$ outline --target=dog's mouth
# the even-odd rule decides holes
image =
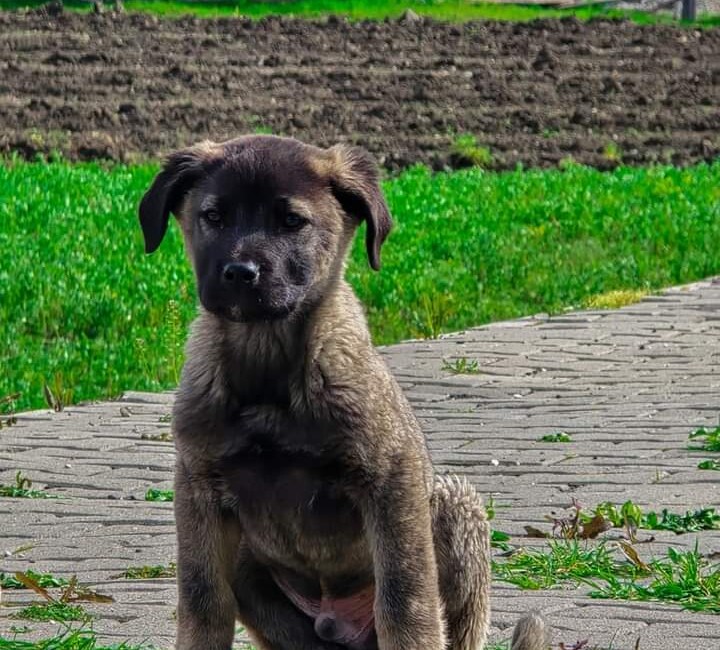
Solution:
[[[241,323],[269,321],[277,321],[288,317],[296,311],[301,303],[304,295],[303,287],[279,283],[269,283],[264,286],[241,287],[228,290],[213,282],[202,283],[198,285],[200,301],[204,308],[211,313],[230,321]]]
[[[238,323],[261,322],[268,322],[281,320],[291,315],[295,311],[296,303],[279,306],[267,306],[263,308],[256,308],[250,309],[237,305],[222,305],[208,310],[209,311],[227,320]]]

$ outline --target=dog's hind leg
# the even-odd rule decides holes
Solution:
[[[482,502],[474,489],[466,480],[451,476],[437,476],[431,502],[435,550],[438,567],[440,592],[444,604],[448,639],[448,650],[481,650],[484,646],[489,626],[491,573],[490,566],[490,529]],[[540,616],[532,612],[517,623],[510,650],[547,650],[549,646],[546,627]]]

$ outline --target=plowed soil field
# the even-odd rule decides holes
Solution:
[[[669,26],[642,26],[622,21],[544,20],[526,24],[479,22],[455,25],[419,19],[350,23],[341,19],[314,21],[273,18],[255,22],[243,19],[158,19],[152,16],[115,14],[54,16],[41,12],[0,14],[0,152],[20,151],[25,156],[56,150],[73,159],[134,160],[159,156],[173,148],[205,138],[222,139],[253,130],[294,136],[325,146],[342,140],[366,146],[388,168],[395,169],[420,161],[438,167],[463,164],[451,155],[452,142],[460,134],[470,133],[491,150],[496,168],[555,165],[565,157],[600,167],[661,162],[687,164],[720,154],[720,29],[694,30]]]

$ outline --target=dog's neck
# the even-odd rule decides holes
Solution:
[[[357,334],[367,333],[363,312],[358,300],[347,283],[342,279],[324,293],[323,298],[309,309],[299,311],[282,320],[245,323],[235,323],[204,311],[202,318],[223,342],[214,362],[225,366],[227,376],[236,378],[236,383],[231,389],[240,397],[250,399],[267,398],[268,401],[283,400],[287,393],[287,383],[292,380],[298,380],[303,376],[306,363],[317,355],[325,342],[329,340],[337,341],[349,338],[357,342],[366,338]],[[353,337],[344,337],[343,333],[352,332]]]

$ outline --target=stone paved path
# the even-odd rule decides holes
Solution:
[[[606,499],[619,504],[630,498],[644,506],[682,511],[720,503],[720,473],[695,469],[702,453],[687,451],[687,435],[697,427],[717,424],[720,410],[720,279],[671,290],[621,310],[570,313],[552,318],[540,316],[473,329],[435,341],[409,342],[385,348],[384,353],[422,419],[438,469],[466,474],[485,496],[492,495],[498,507],[495,527],[521,537],[525,523],[549,529],[545,515],[568,505],[573,497],[589,507]],[[64,413],[36,412],[23,414],[15,426],[0,431],[0,483],[10,483],[18,469],[63,498],[55,500],[0,499],[0,571],[32,569],[71,575],[116,599],[113,605],[88,605],[97,618],[94,628],[108,641],[147,639],[163,648],[171,648],[175,591],[172,579],[144,581],[112,578],[130,566],[167,563],[175,557],[171,504],[144,502],[147,487],[170,488],[173,445],[146,438],[167,432],[172,395],[127,393],[122,400],[68,408]],[[508,638],[513,621],[531,606],[541,608],[554,628],[555,642],[588,638],[600,647],[633,648],[638,637],[641,650],[720,649],[720,617],[654,604],[589,599],[585,589],[529,592],[497,583],[493,601],[493,640]],[[662,553],[668,544],[690,549],[697,542],[702,553],[720,554],[720,531],[681,535],[657,532],[654,542],[640,545],[644,557]],[[480,374],[455,376],[443,370],[443,361],[459,358],[478,361]],[[538,442],[542,434],[567,431],[574,442],[556,445]],[[0,635],[21,622],[8,619],[11,607],[0,609]],[[28,601],[28,593],[4,590],[5,605]],[[538,545],[543,541],[515,536],[516,545]],[[36,635],[56,629],[51,625],[31,624]],[[28,544],[33,548],[10,555],[13,551]]]

